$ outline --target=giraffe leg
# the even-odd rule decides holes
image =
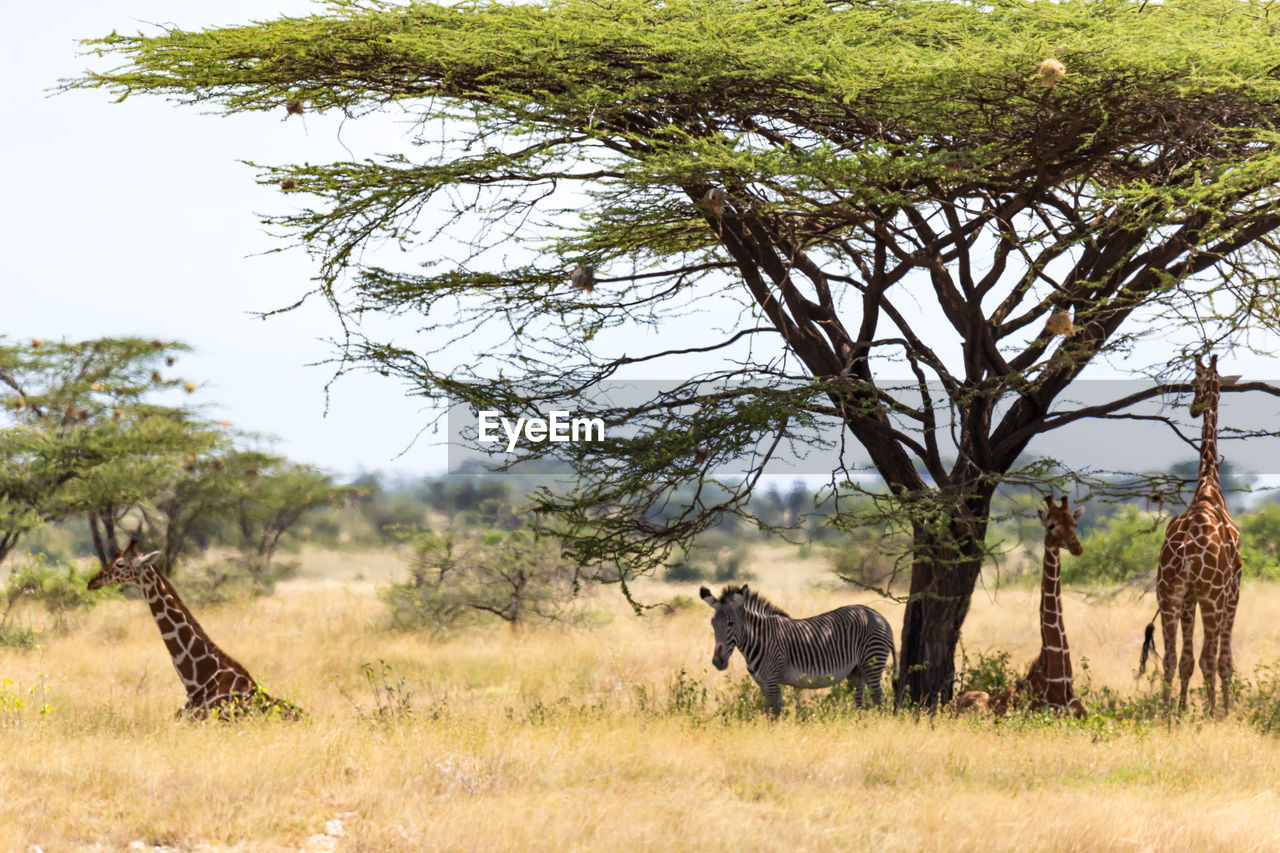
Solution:
[[[1233,676],[1233,657],[1231,647],[1234,623],[1239,597],[1239,586],[1242,567],[1241,559],[1237,550],[1234,557],[1231,579],[1227,589],[1226,606],[1220,628],[1220,636],[1218,664],[1218,671],[1222,687],[1224,717],[1230,712],[1231,696],[1231,684]]]
[[[1211,602],[1201,601],[1202,625],[1204,632],[1199,662],[1205,685],[1207,706],[1209,716],[1214,716],[1216,703],[1215,683],[1218,660],[1218,647],[1220,636],[1220,615]]]
[[[1227,624],[1220,627],[1218,651],[1218,672],[1222,695],[1223,715],[1229,714],[1231,701],[1231,683],[1233,675],[1233,661],[1231,649],[1231,626]]]
[[[1178,666],[1180,681],[1180,688],[1179,711],[1185,710],[1187,703],[1187,699],[1190,680],[1194,672],[1195,663],[1194,646],[1194,623],[1196,600],[1193,596],[1189,595],[1183,601],[1178,615],[1182,633],[1182,647]]]
[[[1174,604],[1167,607],[1162,607],[1160,613],[1163,640],[1164,644],[1162,691],[1162,698],[1166,708],[1171,703],[1171,691],[1174,675],[1174,664],[1177,659],[1176,648],[1179,621],[1178,616],[1178,606]]]

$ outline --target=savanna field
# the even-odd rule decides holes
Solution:
[[[403,569],[394,553],[302,552],[303,573],[268,597],[196,610],[209,634],[273,692],[293,699],[311,714],[301,725],[256,719],[232,725],[175,721],[184,694],[143,601],[117,599],[43,630],[38,650],[0,649],[0,798],[0,850],[521,850],[526,849],[1239,850],[1280,848],[1280,735],[1268,732],[1265,664],[1280,661],[1280,586],[1254,580],[1245,585],[1234,643],[1245,691],[1240,710],[1225,722],[1192,713],[1171,724],[1138,710],[1155,685],[1135,677],[1141,630],[1154,611],[1152,596],[1130,588],[1103,597],[1067,591],[1066,619],[1079,681],[1093,713],[1088,720],[954,718],[862,711],[829,691],[787,692],[781,721],[764,719],[740,656],[723,675],[711,667],[710,613],[693,585],[643,584],[641,598],[677,604],[636,618],[612,590],[595,594],[574,626],[472,629],[446,638],[387,630],[377,587]],[[748,564],[757,586],[797,616],[860,600],[878,607],[899,628],[899,607],[826,581],[825,566],[790,549],[758,548]],[[1018,668],[1038,650],[1035,588],[978,591],[963,636],[970,662],[995,649],[1008,650]],[[34,609],[25,618],[38,627],[48,616]]]

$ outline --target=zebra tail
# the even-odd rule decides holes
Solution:
[[[1147,625],[1144,632],[1144,639],[1140,658],[1139,675],[1144,674],[1149,657],[1154,653],[1158,655],[1155,650],[1155,642],[1154,638],[1155,628],[1155,616]]]

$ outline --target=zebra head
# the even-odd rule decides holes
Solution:
[[[719,670],[725,670],[734,649],[739,643],[743,626],[742,606],[748,594],[748,588],[745,583],[740,589],[726,590],[718,600],[705,586],[700,589],[701,598],[715,611],[712,620],[715,642],[712,664]]]

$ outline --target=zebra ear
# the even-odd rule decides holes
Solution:
[[[708,605],[714,607],[718,604],[717,600],[707,587],[703,586],[700,589],[700,596]]]

